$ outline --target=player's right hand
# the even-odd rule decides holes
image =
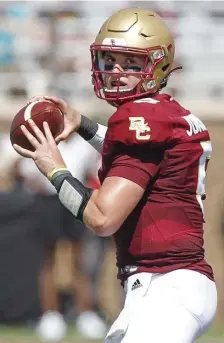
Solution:
[[[72,133],[77,131],[80,126],[81,118],[81,113],[76,110],[68,105],[65,101],[54,96],[34,96],[29,100],[28,100],[27,104],[29,104],[35,101],[42,101],[46,100],[54,102],[60,109],[62,112],[64,116],[64,129],[60,135],[55,138],[56,143],[58,143],[68,138]]]

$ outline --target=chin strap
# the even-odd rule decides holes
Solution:
[[[167,79],[170,75],[170,74],[177,70],[183,69],[183,67],[181,66],[177,66],[179,67],[176,67],[169,72],[167,76]]]
[[[171,73],[172,73],[177,70],[183,69],[183,67],[181,66],[177,66],[179,67],[176,67],[170,71],[166,77],[167,78],[164,78],[160,85],[161,85],[161,89],[162,88],[166,87],[168,80],[169,76],[170,78]]]

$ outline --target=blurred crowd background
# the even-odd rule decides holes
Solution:
[[[89,48],[104,20],[115,11],[125,7],[142,7],[156,10],[166,21],[175,37],[176,45],[176,55],[175,66],[183,65],[183,70],[174,72],[165,91],[172,95],[195,114],[204,120],[210,131],[213,143],[213,156],[208,169],[207,186],[205,237],[206,257],[214,269],[219,293],[219,306],[215,325],[221,329],[224,324],[224,251],[223,246],[224,218],[223,186],[224,78],[223,66],[224,54],[224,1],[0,1],[0,164],[1,168],[0,189],[0,323],[13,325],[22,324],[30,327],[45,340],[52,341],[63,338],[68,325],[85,338],[102,339],[109,325],[116,316],[122,305],[123,297],[122,290],[116,276],[114,247],[112,238],[98,238],[77,221],[61,206],[53,189],[48,182],[37,170],[32,161],[21,158],[12,149],[9,139],[9,129],[12,118],[32,95],[57,95],[72,104],[85,115],[105,125],[113,109],[106,103],[96,98],[91,83],[91,64]],[[59,145],[65,159],[74,176],[94,188],[98,188],[97,170],[100,164],[100,155],[77,135]]]

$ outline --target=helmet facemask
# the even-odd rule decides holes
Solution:
[[[159,77],[159,84],[156,76],[156,72],[163,73],[162,67],[166,65],[165,60],[168,53],[168,49],[164,47],[158,46],[151,48],[143,48],[145,49],[138,48],[119,46],[111,44],[112,45],[100,45],[92,44],[90,48],[92,60],[92,73],[95,94],[101,99],[103,99],[118,105],[127,100],[132,100],[154,94],[162,87],[160,85],[161,75]],[[132,56],[140,57],[144,57],[144,67],[139,71],[128,71],[130,70],[116,72],[105,70],[105,63],[103,59],[103,56],[106,52],[128,54]],[[132,88],[128,89],[122,86],[121,78],[126,77],[127,79],[130,75],[139,78],[139,82]],[[112,89],[106,88],[105,80],[110,76],[116,79],[116,88]],[[169,68],[169,63],[168,65],[165,69]]]

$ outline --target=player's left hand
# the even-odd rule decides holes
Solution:
[[[58,168],[62,168],[66,167],[65,163],[53,137],[47,122],[43,122],[44,133],[42,133],[33,120],[28,120],[29,124],[31,128],[35,135],[35,136],[27,130],[25,126],[20,126],[23,133],[32,145],[36,151],[31,151],[23,148],[15,144],[13,146],[16,151],[21,155],[25,157],[32,158],[40,171],[46,176],[51,173],[53,169]]]

